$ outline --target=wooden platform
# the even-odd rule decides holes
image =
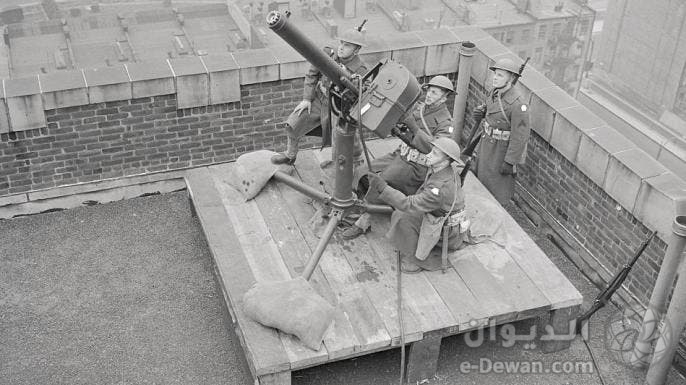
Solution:
[[[296,338],[251,321],[242,313],[242,294],[256,281],[280,280],[298,276],[318,241],[310,221],[315,211],[311,200],[285,185],[272,181],[253,201],[243,202],[238,193],[225,182],[233,163],[196,169],[188,173],[186,180],[195,212],[199,218],[215,261],[216,269],[237,332],[254,376],[263,384],[290,384],[290,371],[399,346],[400,337],[397,309],[395,251],[384,235],[388,227],[389,217],[374,217],[372,231],[352,241],[345,241],[335,234],[311,280],[317,291],[333,304],[338,304],[335,320],[325,337],[323,346],[318,352],[305,348]],[[551,326],[563,332],[582,301],[582,296],[547,257],[477,180],[470,174],[465,184],[468,212],[474,219],[475,231],[493,232],[493,241],[470,246],[450,255],[451,268],[446,273],[430,272],[403,276],[403,313],[406,342],[411,343],[407,375],[412,382],[434,376],[441,337],[487,326],[536,316],[552,311]],[[294,175],[310,185],[331,191],[332,177],[318,167],[320,160],[330,158],[330,152],[301,151]],[[396,140],[378,140],[368,143],[372,153],[379,156],[397,147]],[[485,223],[478,221],[480,214],[499,219]],[[566,346],[558,342],[543,348],[554,351]]]

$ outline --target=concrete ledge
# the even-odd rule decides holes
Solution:
[[[6,101],[6,100],[3,93],[3,97],[0,100],[0,134],[10,132],[10,123],[9,118]]]
[[[172,171],[149,174],[139,175],[115,179],[92,182],[53,188],[45,190],[33,191],[22,195],[27,196],[27,201],[34,201],[52,199],[70,195],[75,195],[127,186],[154,182],[185,177],[187,170],[179,170],[177,171]]]
[[[53,74],[39,75],[39,79],[41,86],[44,108],[47,110],[58,108],[84,105],[88,104],[89,100],[85,78],[82,70],[76,70],[74,71],[68,71],[58,72]]]
[[[385,41],[391,48],[391,58],[404,66],[413,74],[417,77],[421,77],[425,75],[425,64],[427,52],[427,45],[415,32],[407,32],[405,33],[394,34],[385,37]],[[450,72],[455,72],[458,67],[454,67]]]
[[[277,60],[271,50],[266,49],[260,49],[245,51],[238,51],[233,53],[233,56],[240,68],[240,84],[245,85],[257,83],[268,82],[279,80],[279,65]]]
[[[668,168],[672,172],[686,179],[686,140],[674,137],[663,144],[657,156],[657,160]]]
[[[638,149],[631,149],[618,152],[610,157],[609,164],[604,185],[603,186],[604,190],[623,207],[633,213],[636,203],[639,190],[643,180],[663,174],[667,172],[666,168],[660,164],[644,152]]]
[[[186,187],[184,178],[176,178],[147,183],[128,185],[101,190],[61,196],[49,199],[32,201],[0,207],[0,219],[8,219],[16,217],[41,213],[47,211],[75,208],[80,206],[106,203],[121,200],[135,198],[146,194],[163,193],[171,192],[180,190]]]
[[[303,77],[309,68],[311,64],[305,60],[299,53],[289,46],[279,46],[273,48],[272,51],[279,64],[279,73],[280,79],[284,80]]]
[[[450,29],[444,28],[437,30],[430,30],[416,31],[415,33],[424,43],[427,49],[424,65],[424,75],[429,76],[440,75],[457,71],[459,62],[459,58],[460,42]]]
[[[586,131],[598,128],[606,125],[606,122],[586,108],[579,104],[572,107],[564,108],[557,111],[562,116],[581,131]]]
[[[576,166],[594,182],[600,186],[604,185],[606,173],[609,163],[610,156],[618,152],[630,149],[635,147],[635,145],[615,130],[607,126],[586,131],[581,137],[577,158]]]
[[[132,98],[130,80],[126,68],[122,65],[117,65],[112,67],[108,67],[89,69],[84,70],[84,73],[88,87],[90,105],[91,104],[113,101],[128,100]]]
[[[19,194],[11,195],[0,197],[0,207],[11,205],[19,204],[23,203],[28,202],[28,197],[26,193],[23,193]]]
[[[552,131],[549,143],[567,159],[573,163],[576,162],[578,152],[581,139],[582,133],[578,128],[558,113],[555,117]]]
[[[544,101],[534,92],[531,101],[529,111],[530,125],[533,130],[547,142],[549,142],[552,134],[553,126],[557,112]]]
[[[643,223],[648,227],[656,229],[662,239],[670,239],[671,229],[675,213],[675,198],[686,197],[686,183],[681,179],[672,173],[665,173],[660,175],[644,179],[641,185],[635,206],[634,215]]]
[[[371,67],[375,65],[380,61],[386,60],[391,58],[391,48],[385,40],[381,38],[375,39],[368,39],[368,45],[362,49],[360,53],[360,57],[367,65]]]
[[[176,90],[173,73],[169,65],[165,60],[160,62],[144,63],[137,63],[127,64],[126,66],[131,82],[131,88],[132,98],[138,99],[139,98],[172,94],[176,93]]]
[[[238,65],[233,56],[234,55],[217,55],[200,57],[209,74],[209,92],[210,104],[217,104],[233,102],[240,100],[240,74]]]
[[[209,105],[209,76],[204,64],[199,57],[194,56],[167,60],[172,69],[175,76],[176,83],[177,103],[177,108],[189,108]]]
[[[38,128],[46,127],[45,117],[38,76],[24,78],[6,79],[4,81],[5,97],[9,119],[9,131],[21,131]]]

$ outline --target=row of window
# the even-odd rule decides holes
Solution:
[[[513,44],[517,43],[515,40],[515,35],[516,31],[512,30],[509,30],[505,32],[496,32],[492,35],[500,41],[506,44]],[[548,36],[548,30],[549,24],[541,24],[537,26],[537,39],[540,41],[545,41]],[[586,19],[583,19],[579,21],[577,36],[582,37],[587,33],[590,20]],[[521,30],[521,35],[520,42],[526,44],[531,42],[532,36],[532,29],[529,28]],[[558,36],[562,30],[562,23],[552,23],[551,34],[553,36]]]

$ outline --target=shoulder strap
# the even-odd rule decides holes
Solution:
[[[419,112],[423,127],[428,135],[430,136],[428,137],[433,137],[433,135],[428,127],[428,126],[425,120],[423,112],[424,112],[424,108],[426,105],[424,104],[420,107]]]
[[[504,108],[502,102],[501,94],[499,92],[498,94],[498,99],[500,110],[509,126],[510,122],[510,120],[506,113],[505,114]]]

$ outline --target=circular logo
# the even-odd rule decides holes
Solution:
[[[645,365],[654,360],[661,360],[664,356],[665,350],[672,338],[672,330],[667,322],[662,323],[652,310],[644,325],[645,310],[637,311],[633,309],[625,309],[614,314],[606,321],[604,333],[605,346],[615,360],[630,365]],[[648,335],[644,342],[637,347],[640,333],[643,324],[643,332]],[[634,352],[638,352],[638,357]]]

